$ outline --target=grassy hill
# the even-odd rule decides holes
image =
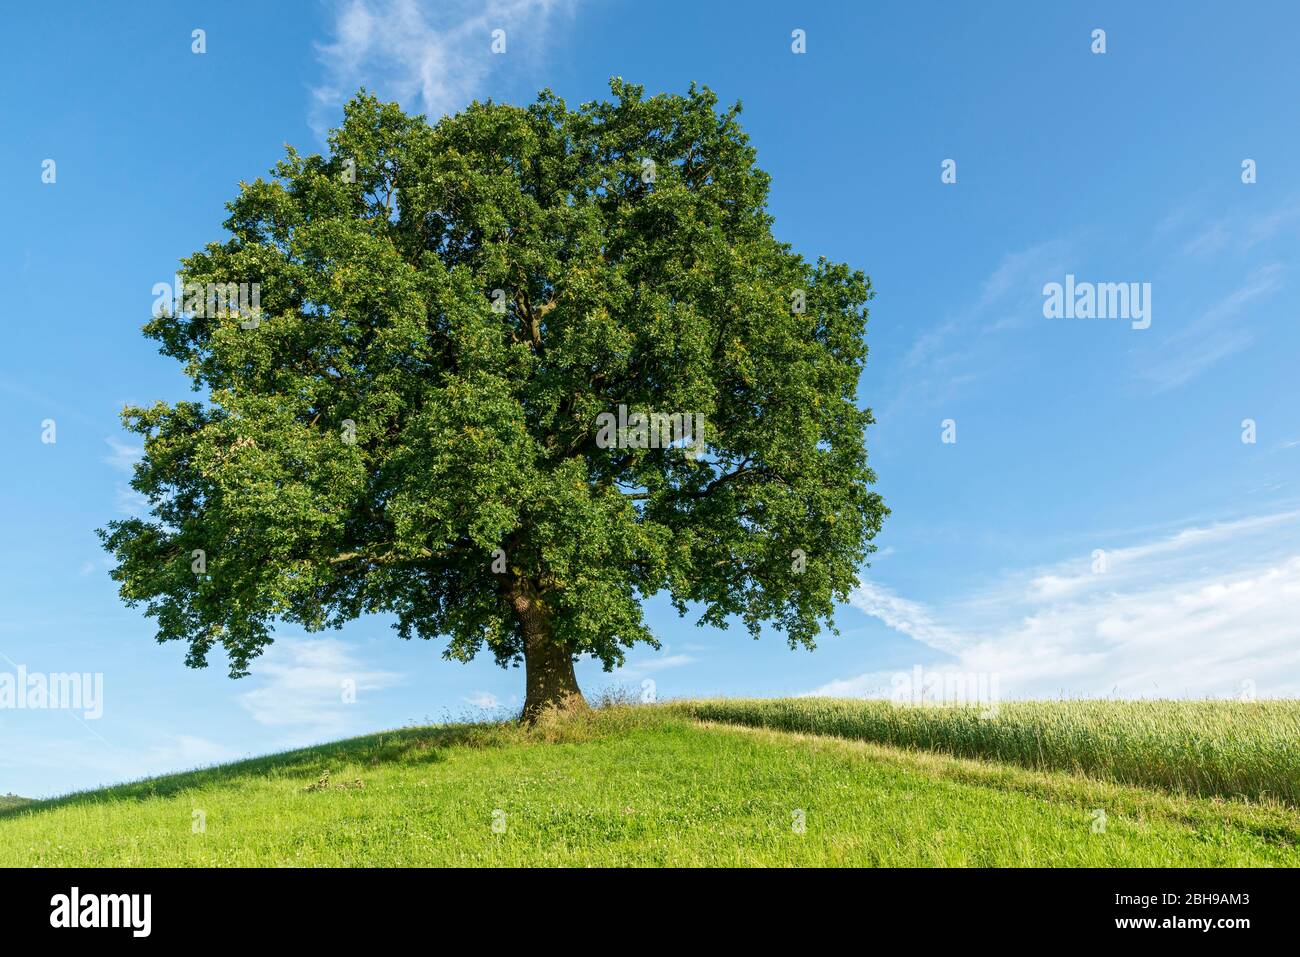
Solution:
[[[1300,807],[1282,797],[1275,778],[1296,756],[1281,743],[1300,707],[1161,703],[1154,711],[1123,704],[1051,703],[1003,708],[997,717],[978,719],[969,712],[802,699],[764,702],[691,702],[651,707],[614,707],[525,730],[513,725],[459,725],[407,729],[0,810],[0,865],[1072,865],[1077,866],[1300,865]]]

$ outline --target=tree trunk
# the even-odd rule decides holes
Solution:
[[[576,679],[572,655],[568,649],[555,641],[546,607],[531,588],[522,585],[512,589],[509,598],[520,622],[523,634],[526,681],[526,695],[523,713],[524,723],[533,724],[548,709],[567,710],[588,708]]]

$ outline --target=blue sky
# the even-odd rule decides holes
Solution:
[[[315,637],[288,628],[249,678],[231,682],[220,662],[201,672],[184,668],[182,645],[154,643],[152,622],[119,602],[93,529],[138,507],[127,484],[136,446],[116,419],[122,404],[188,395],[180,369],[140,335],[158,282],[170,282],[179,258],[215,238],[238,181],[265,174],[288,143],[316,152],[346,96],[362,84],[433,118],[479,97],[525,102],[547,85],[573,103],[602,96],[612,74],[667,92],[698,81],[746,107],[742,120],[770,174],[776,233],[806,255],[844,260],[870,273],[876,288],[861,395],[880,420],[867,441],[891,515],[875,563],[817,651],[790,651],[780,638],[698,628],[655,600],[647,612],[665,647],[635,652],[620,675],[581,666],[586,689],[654,680],[659,697],[707,694],[888,693],[894,675],[915,669],[997,675],[1002,697],[1300,695],[1300,324],[1295,304],[1300,243],[1300,11],[1292,5],[1090,4],[751,3],[731,14],[721,4],[496,0],[476,4],[356,2],[31,4],[9,11],[1,45],[0,272],[6,291],[0,359],[0,516],[0,671],[103,674],[103,717],[66,709],[0,709],[0,790],[37,796],[377,729],[518,705],[523,673],[442,661],[437,643],[402,643],[380,617]],[[1149,329],[1118,319],[1046,319],[1043,286],[1071,275],[1086,282],[1151,283]],[[495,28],[508,31],[505,55],[488,49]],[[207,53],[191,53],[192,30],[206,30]],[[357,681],[356,703],[341,701],[341,679]],[[792,30],[806,30],[807,53],[791,52]],[[956,160],[957,182],[941,182],[943,160]],[[1090,52],[1096,28],[1106,30],[1106,53]],[[1243,160],[1255,160],[1258,181],[1242,183]],[[57,442],[41,442],[45,419],[55,420]],[[44,160],[55,160],[56,182],[41,182]],[[956,443],[941,441],[946,419],[956,423]]]

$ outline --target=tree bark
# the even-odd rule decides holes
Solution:
[[[586,709],[588,705],[577,683],[572,653],[555,639],[546,605],[526,583],[512,588],[508,596],[520,623],[523,635],[526,684],[526,697],[522,716],[525,723],[532,724],[548,709],[566,710]]]

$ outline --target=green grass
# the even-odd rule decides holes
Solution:
[[[1183,796],[1055,771],[1039,771],[834,737],[812,737],[773,729],[698,722],[676,705],[644,708],[615,707],[529,732],[508,724],[410,729],[0,810],[0,865],[327,865],[1080,865],[1085,866],[1300,865],[1300,810],[1279,804]],[[1105,813],[1105,832],[1093,833],[1099,810]],[[803,813],[804,832],[795,829],[796,811]],[[505,829],[493,831],[494,811]],[[197,811],[206,826],[194,832]]]
[[[1300,701],[1115,701],[1077,700],[1002,703],[990,717],[981,708],[908,707],[877,700],[799,699],[726,699],[681,703],[679,710],[702,719],[848,738],[1019,765],[1027,768],[1075,772],[1110,781],[1162,788],[1177,793],[1207,797],[1238,797],[1300,806]]]

